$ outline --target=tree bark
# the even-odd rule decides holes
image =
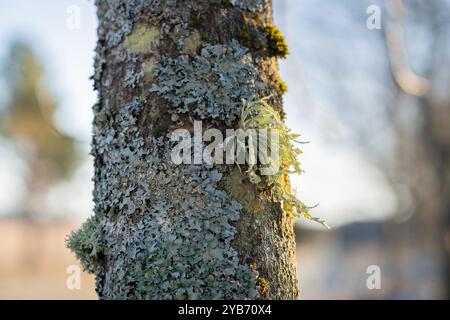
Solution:
[[[285,57],[287,50],[277,30],[272,25],[271,0],[155,0],[149,1],[127,0],[123,1],[97,1],[99,26],[96,53],[94,82],[99,94],[99,102],[94,108],[92,152],[95,159],[95,215],[69,241],[69,245],[75,252],[87,270],[96,274],[98,296],[104,299],[298,299],[298,285],[295,261],[294,215],[281,209],[281,205],[257,189],[236,165],[175,165],[170,159],[170,133],[177,128],[193,129],[193,120],[202,120],[203,128],[214,127],[223,130],[238,127],[243,100],[249,101],[271,95],[270,101],[273,108],[282,113],[283,84],[278,75],[277,57]]]

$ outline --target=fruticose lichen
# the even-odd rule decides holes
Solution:
[[[145,105],[145,99],[136,98],[116,112],[106,109],[96,111],[93,153],[103,164],[96,167],[95,200],[96,219],[106,221],[101,224],[88,223],[88,230],[95,230],[89,241],[84,241],[92,232],[79,231],[71,237],[70,246],[88,266],[87,270],[96,273],[98,280],[98,292],[101,298],[115,299],[250,299],[259,297],[256,281],[258,273],[239,261],[238,253],[231,244],[237,231],[231,222],[238,221],[242,207],[239,203],[230,199],[227,193],[216,188],[223,175],[216,169],[208,166],[174,165],[170,158],[171,142],[163,142],[163,138],[153,139],[149,144],[144,141],[137,126],[137,120]],[[95,246],[95,253],[101,255],[107,263],[104,268],[89,267],[96,264],[90,261],[92,236],[96,243],[102,238],[101,253]]]
[[[253,12],[260,12],[264,10],[268,4],[269,0],[228,0],[231,4],[239,7],[242,9]]]
[[[156,83],[152,86],[151,90],[169,101],[172,105],[172,113],[189,113],[197,116],[201,119],[213,119],[231,125],[238,118],[242,105],[242,100],[250,101],[255,99],[257,90],[263,88],[265,83],[256,81],[256,70],[251,56],[246,49],[233,40],[229,45],[217,45],[205,44],[199,55],[193,58],[183,55],[176,59],[166,58],[164,64],[156,68]]]

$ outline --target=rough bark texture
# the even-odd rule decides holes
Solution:
[[[97,1],[99,25],[94,78],[100,101],[94,108],[95,115],[92,153],[95,158],[95,215],[72,237],[71,246],[87,270],[96,274],[98,296],[104,299],[296,299],[298,295],[293,224],[294,216],[282,210],[280,205],[261,193],[235,165],[174,165],[170,158],[170,133],[178,127],[192,129],[194,119],[202,120],[204,129],[208,126],[224,129],[237,127],[243,99],[248,101],[272,95],[271,105],[281,113],[283,85],[278,75],[277,57],[285,56],[286,50],[277,31],[272,25],[271,2],[267,0],[155,0],[141,1],[137,0],[115,1]]]

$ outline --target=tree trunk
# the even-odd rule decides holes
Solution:
[[[282,114],[282,96],[284,85],[278,75],[277,58],[286,56],[287,49],[277,29],[272,25],[271,2],[267,0],[129,0],[125,1],[97,1],[99,23],[95,65],[95,86],[99,93],[99,101],[94,110],[92,153],[95,159],[95,216],[89,219],[79,231],[71,236],[69,243],[87,270],[96,274],[98,296],[105,299],[297,299],[298,293],[295,259],[294,216],[282,209],[280,204],[257,190],[237,165],[174,164],[170,158],[171,147],[170,134],[177,128],[193,129],[193,120],[202,120],[203,128],[212,127],[222,130],[238,127],[242,103],[271,95],[270,101],[273,108]]]

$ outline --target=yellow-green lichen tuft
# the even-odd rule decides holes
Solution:
[[[131,34],[126,37],[124,43],[124,47],[134,53],[145,53],[150,51],[153,45],[158,44],[159,40],[160,33],[158,28],[154,27],[149,27],[143,23],[138,23],[134,28]]]
[[[268,25],[264,27],[264,32],[266,33],[268,44],[268,50],[271,55],[281,58],[286,58],[289,52],[287,44],[285,39],[280,30],[276,26],[272,24],[268,24]]]

